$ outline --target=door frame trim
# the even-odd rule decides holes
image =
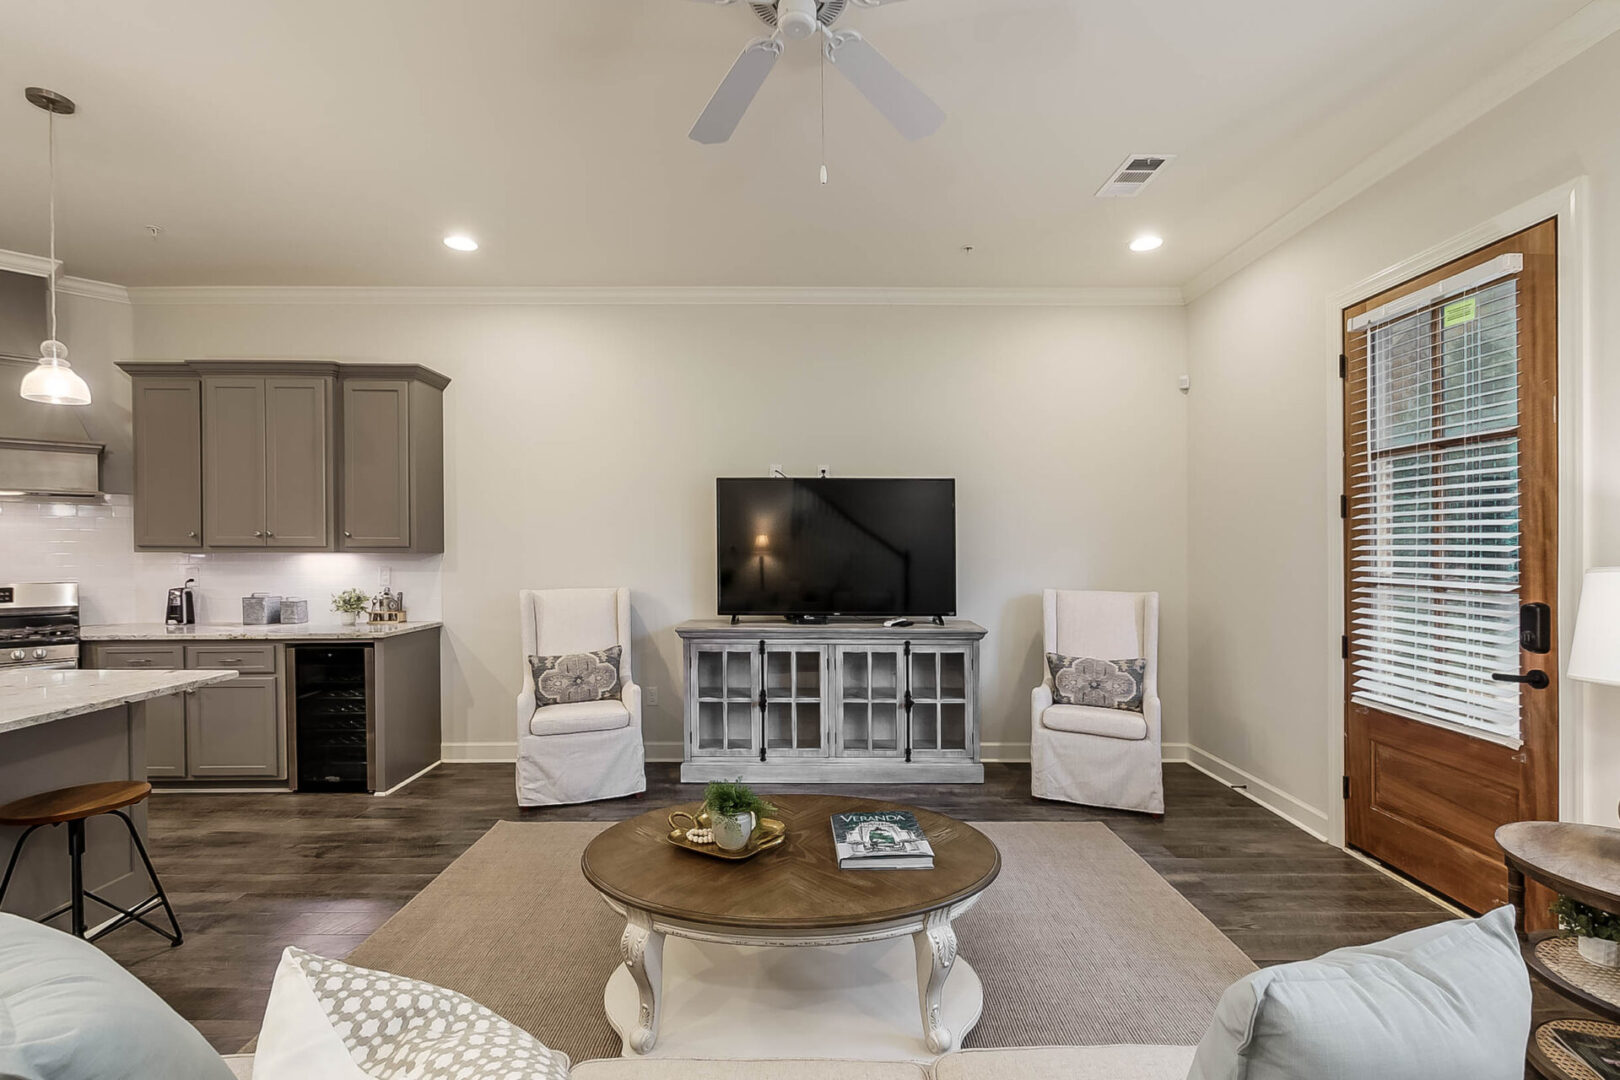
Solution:
[[[1585,530],[1586,473],[1589,454],[1587,357],[1592,355],[1589,180],[1581,175],[1445,241],[1330,295],[1327,300],[1324,399],[1326,443],[1323,466],[1328,492],[1337,494],[1343,487],[1344,465],[1343,389],[1337,366],[1343,347],[1343,309],[1554,217],[1558,224],[1558,312],[1559,610],[1569,614],[1559,620],[1559,656],[1567,655],[1583,575],[1590,563],[1590,539]],[[1338,641],[1344,632],[1344,536],[1337,498],[1330,498],[1323,524],[1334,573],[1329,583],[1322,651],[1327,663],[1329,696],[1324,705],[1330,717],[1327,753],[1328,843],[1345,848],[1345,803],[1338,795],[1345,768],[1345,675]],[[1585,793],[1580,767],[1585,697],[1579,682],[1559,678],[1559,819],[1585,820]]]

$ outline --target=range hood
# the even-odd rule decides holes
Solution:
[[[90,440],[80,416],[81,407],[43,404],[25,400],[19,395],[22,378],[36,365],[39,345],[48,335],[46,316],[46,280],[42,276],[0,271],[0,496],[43,496],[57,498],[100,498],[100,459],[105,446]]]

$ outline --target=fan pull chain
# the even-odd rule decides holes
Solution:
[[[820,76],[820,133],[821,153],[820,182],[824,187],[828,182],[828,172],[826,164],[826,133],[825,82],[826,50],[824,44],[821,51]]]

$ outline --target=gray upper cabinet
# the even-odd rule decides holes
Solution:
[[[324,361],[210,361],[120,363],[132,377],[135,438],[137,549],[247,549],[360,550],[435,553],[443,551],[443,392],[447,378],[416,365],[342,364]]]
[[[213,548],[265,546],[266,417],[264,379],[255,377],[206,376],[203,380],[203,472],[206,545]]]
[[[343,452],[342,547],[403,549],[411,546],[410,437],[410,384],[407,380],[350,379],[343,380]]]
[[[320,377],[266,377],[265,381],[266,421],[265,481],[266,547],[328,548],[332,544],[333,466],[331,447],[332,420],[331,411],[333,380]]]
[[[201,379],[193,377],[156,377],[135,377],[132,387],[133,434],[135,449],[135,546],[142,549],[195,549],[203,544]]]

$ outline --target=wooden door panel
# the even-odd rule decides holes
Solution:
[[[1557,654],[1519,653],[1502,609],[1542,601],[1557,611],[1556,224],[1548,221],[1346,310],[1345,489],[1350,501],[1346,524],[1346,841],[1467,908],[1482,912],[1507,901],[1506,871],[1493,832],[1511,821],[1556,818],[1558,803]],[[1553,677],[1548,689],[1519,689],[1517,732],[1492,676],[1534,670]],[[1549,925],[1545,896],[1538,894],[1525,907],[1531,929]],[[1505,386],[1514,406],[1503,411],[1484,386]],[[1347,321],[1368,314],[1377,331]],[[1490,729],[1477,734],[1453,718]],[[1516,504],[1504,503],[1501,491],[1516,492]],[[1458,308],[1454,296],[1481,297]],[[1411,296],[1446,282],[1427,297]]]
[[[331,380],[325,378],[273,377],[265,379],[266,423],[266,545],[273,547],[326,547],[331,544],[332,469],[328,450],[331,430]]]
[[[265,523],[265,436],[264,379],[253,377],[204,377],[203,382],[203,460],[205,533],[208,547],[263,547]]]
[[[404,548],[410,546],[410,435],[409,382],[402,380],[346,379],[342,391],[342,548]]]
[[[201,424],[201,384],[196,378],[141,378],[134,379],[132,412],[135,459],[135,547],[143,549],[190,549],[202,546],[203,522]]]

